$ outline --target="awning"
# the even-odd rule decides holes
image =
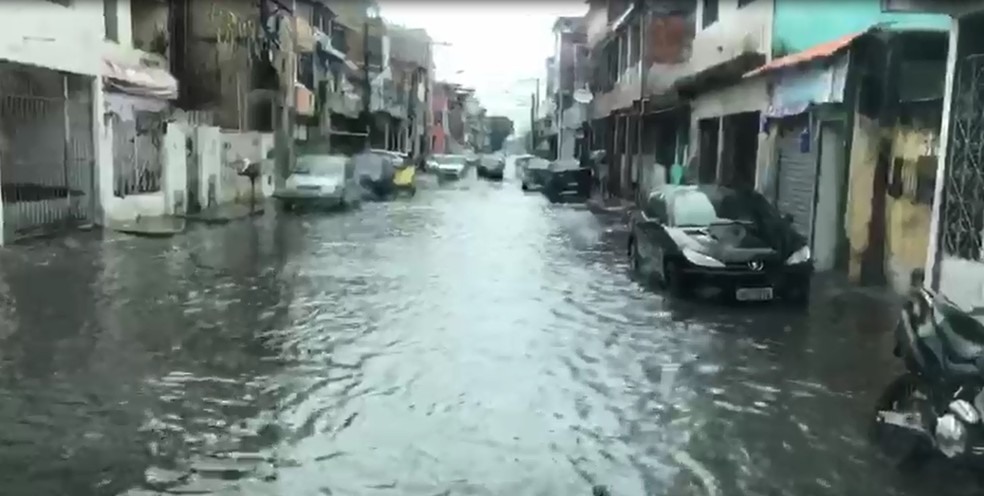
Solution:
[[[359,66],[347,58],[346,54],[335,48],[332,45],[330,36],[315,28],[315,38],[318,46],[323,52],[345,64],[348,69],[355,72],[359,72]]]
[[[166,69],[121,63],[103,57],[103,70],[102,75],[107,88],[113,90],[134,95],[169,100],[178,99],[178,82]]]
[[[870,28],[863,31],[847,35],[836,39],[810,48],[806,50],[775,59],[768,63],[749,72],[744,75],[745,78],[751,77],[783,68],[786,68],[829,57],[848,47],[858,38],[870,32],[874,28]]]

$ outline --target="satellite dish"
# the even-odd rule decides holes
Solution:
[[[573,94],[573,98],[576,102],[584,104],[590,103],[593,99],[593,94],[587,89],[577,89]]]

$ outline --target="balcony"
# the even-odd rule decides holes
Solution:
[[[767,58],[771,52],[771,39],[774,4],[774,0],[757,0],[738,9],[735,3],[722,2],[719,20],[697,32],[693,40],[689,71],[691,75],[700,73],[713,67],[720,66],[748,54],[760,54]]]

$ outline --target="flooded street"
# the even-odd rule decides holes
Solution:
[[[623,226],[576,206],[552,206],[538,194],[523,194],[516,182],[487,183],[469,179],[455,185],[422,189],[413,200],[365,205],[361,211],[338,215],[267,216],[256,221],[196,229],[168,241],[83,233],[0,251],[0,486],[4,495],[228,494],[302,496],[345,495],[589,495],[593,485],[607,485],[612,495],[876,495],[979,494],[980,488],[963,471],[933,466],[918,474],[901,474],[878,455],[866,440],[867,420],[875,397],[897,372],[889,331],[894,316],[884,298],[828,286],[818,290],[808,316],[771,307],[734,308],[671,301],[629,279]]]

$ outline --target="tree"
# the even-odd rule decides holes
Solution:
[[[502,116],[488,116],[489,132],[489,145],[492,152],[501,150],[506,140],[514,132],[513,122],[508,117]]]

